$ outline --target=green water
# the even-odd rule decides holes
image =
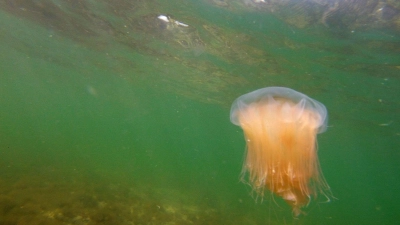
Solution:
[[[332,19],[323,24],[314,19],[301,24],[303,17],[292,18],[279,7],[276,11],[239,1],[32,1],[3,1],[0,7],[0,224],[247,224],[398,224],[400,138],[400,43],[399,28],[393,18],[391,26],[361,27],[356,24],[340,27]],[[272,200],[268,193],[262,201],[252,196],[250,187],[239,182],[245,146],[242,130],[229,122],[230,103],[240,95],[265,86],[283,86],[293,88],[323,103],[329,111],[328,131],[318,136],[319,158],[322,170],[335,198],[327,204],[318,199],[303,211],[307,214],[293,219],[290,207],[277,197]],[[166,13],[190,27],[168,27],[156,17]],[[321,16],[328,5],[323,7],[314,16]],[[306,9],[293,7],[299,15]]]

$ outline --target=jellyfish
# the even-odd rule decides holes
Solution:
[[[267,87],[242,95],[233,102],[230,113],[230,119],[232,123],[241,127],[244,133],[246,144],[246,151],[241,176],[242,180],[250,185],[257,195],[263,197],[266,189],[285,200],[292,208],[293,214],[297,216],[302,213],[302,208],[308,205],[312,198],[322,194],[326,195],[330,189],[322,174],[318,160],[316,135],[326,130],[328,117],[326,107],[321,103],[303,94],[289,88],[281,87]]]

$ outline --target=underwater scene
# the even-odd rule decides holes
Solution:
[[[349,224],[397,224],[400,218],[400,1],[394,0],[49,0],[0,0],[0,225],[94,225],[99,224],[122,225],[171,225],[202,224],[212,225]]]

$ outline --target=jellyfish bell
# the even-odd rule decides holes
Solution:
[[[249,183],[258,195],[263,196],[265,188],[284,199],[292,208],[294,215],[298,216],[301,212],[301,208],[307,206],[313,196],[329,192],[329,188],[322,175],[318,161],[316,135],[325,131],[327,126],[327,110],[323,104],[301,93],[285,87],[266,87],[241,96],[234,101],[231,108],[230,119],[232,123],[241,127],[244,132],[247,148],[246,156],[242,170],[242,179],[248,174]]]

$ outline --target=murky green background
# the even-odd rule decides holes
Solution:
[[[0,0],[0,224],[256,224],[395,224],[399,222],[400,100],[400,6],[394,1],[353,1],[352,7],[325,1],[269,1],[263,4],[250,1],[179,1],[129,1],[125,0],[79,1],[20,1]],[[329,113],[329,129],[318,137],[319,157],[322,169],[335,197],[329,204],[316,200],[305,210],[306,214],[294,219],[290,208],[282,201],[267,194],[262,202],[251,196],[251,188],[239,182],[245,145],[241,129],[229,122],[230,103],[239,95],[267,86],[286,86],[304,93],[326,105]],[[186,27],[166,23],[156,18],[161,13],[190,26]]]

